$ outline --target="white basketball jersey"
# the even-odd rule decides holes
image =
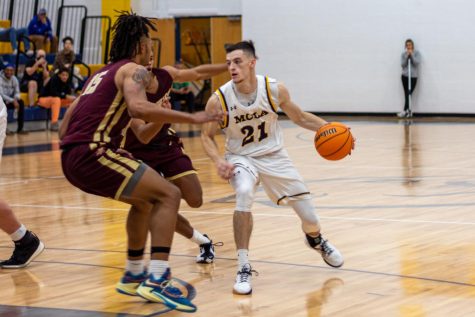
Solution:
[[[233,89],[233,84],[231,80],[222,86],[215,92],[219,98],[222,108],[227,114],[226,118],[221,123],[221,127],[226,136],[226,151],[229,153],[249,156],[254,157],[274,152],[280,150],[283,146],[283,137],[281,128],[278,122],[278,100],[276,96],[276,80],[259,75],[257,75],[257,94],[255,102],[248,106],[242,105],[239,101]]]

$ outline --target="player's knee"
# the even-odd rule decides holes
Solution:
[[[246,211],[250,211],[254,198],[254,191],[252,188],[248,188],[244,186],[240,187],[238,187],[235,192],[236,194],[236,209],[239,210]]]
[[[201,207],[202,203],[203,203],[202,196],[191,196],[193,197],[189,197],[186,199],[185,200],[189,206],[193,208],[197,208]]]
[[[160,201],[161,203],[175,205],[179,205],[181,198],[181,192],[180,190],[177,186],[170,184],[168,186],[161,188],[160,192],[156,194],[158,197],[157,201]]]
[[[200,187],[199,190],[197,189],[193,191],[189,191],[186,193],[182,193],[183,198],[187,203],[190,207],[195,208],[199,208],[203,204],[202,191]]]

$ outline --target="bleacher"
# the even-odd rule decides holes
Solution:
[[[87,16],[87,7],[74,5],[64,5],[64,0],[55,0],[46,2],[37,0],[32,1],[8,0],[0,0],[0,7],[2,11],[0,15],[0,27],[7,28],[11,26],[17,28],[26,27],[41,6],[46,8],[52,24],[53,30],[61,44],[59,49],[63,49],[61,39],[67,36],[73,37],[75,41],[76,60],[74,65],[78,68],[84,82],[92,74],[104,65],[108,51],[108,42],[103,49],[103,39],[108,39],[110,32],[110,17]],[[0,55],[5,63],[11,63],[16,65],[15,73],[19,81],[21,81],[26,63],[33,57],[27,56],[22,42],[18,40],[19,48],[17,54],[13,54],[10,42],[0,42]],[[38,127],[38,123],[32,124],[28,123],[42,121],[48,123],[51,111],[38,106],[33,107],[25,107],[25,125],[28,130],[36,130],[36,128],[31,129],[31,126]],[[45,55],[49,65],[53,64],[56,56],[56,52]],[[14,111],[8,110],[8,123],[15,122]],[[22,100],[28,105],[28,98],[27,93],[21,93]],[[66,109],[62,107],[60,117],[62,117]],[[45,50],[49,52],[49,46]],[[72,79],[73,70],[70,75]]]

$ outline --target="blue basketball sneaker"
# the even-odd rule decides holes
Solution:
[[[148,279],[141,283],[137,290],[137,294],[147,300],[153,302],[161,303],[172,309],[184,312],[194,312],[198,309],[193,303],[182,294],[181,290],[172,285],[171,272],[169,267],[159,279],[154,279],[151,274]]]
[[[136,275],[132,274],[131,272],[127,271],[121,279],[116,285],[116,289],[119,293],[131,296],[137,296],[137,289],[140,285],[143,282],[147,279],[148,275],[146,271],[140,274]]]

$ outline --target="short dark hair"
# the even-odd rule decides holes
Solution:
[[[255,58],[257,58],[254,44],[252,40],[246,40],[248,41],[243,41],[233,44],[226,44],[225,47],[226,53],[228,53],[232,52],[236,50],[242,50],[249,55],[250,55]]]
[[[74,41],[72,37],[68,36],[67,36],[63,38],[62,41],[64,45],[66,41],[70,41],[73,45],[74,43]]]
[[[406,45],[408,44],[406,43],[411,43],[414,47],[414,43],[413,40],[409,38],[410,39],[406,39],[405,44]]]
[[[62,66],[63,67],[59,67],[57,71],[57,73],[58,75],[62,73],[63,72],[67,72],[68,74],[70,73],[70,69],[66,67]]]

